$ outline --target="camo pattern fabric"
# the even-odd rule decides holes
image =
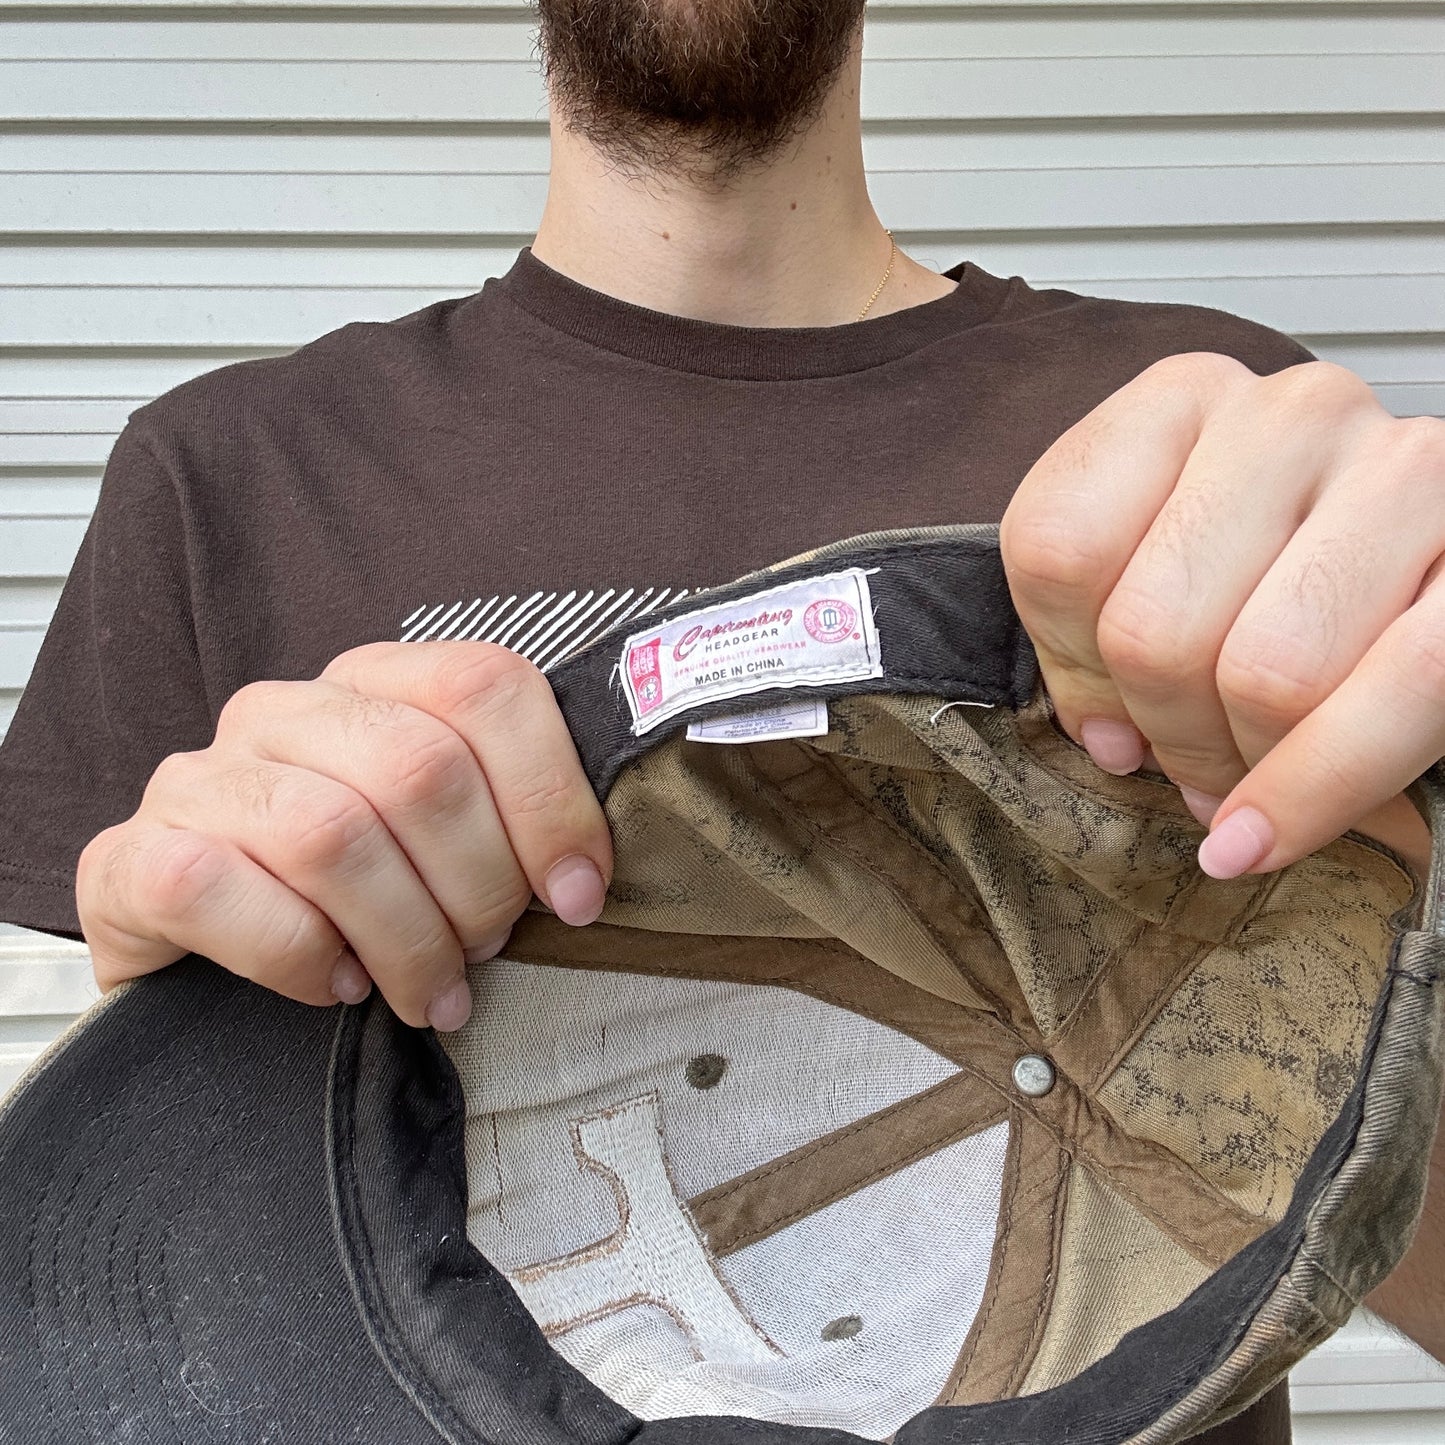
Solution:
[[[1202,832],[1165,779],[1103,775],[1056,726],[1042,694],[1022,713],[944,706],[941,699],[892,695],[835,700],[826,737],[720,749],[664,742],[626,772],[607,802],[620,863],[604,922],[672,932],[841,939],[878,966],[945,999],[990,1011],[1042,1041],[1058,1064],[1129,1132],[1162,1144],[1250,1212],[1272,1222],[1286,1207],[1295,1179],[1352,1085],[1393,937],[1390,918],[1411,900],[1414,880],[1384,848],[1347,836],[1277,874],[1219,882],[1200,872],[1194,858]]]

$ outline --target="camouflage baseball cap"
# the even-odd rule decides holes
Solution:
[[[472,970],[473,1019],[452,1036],[405,1028],[376,997],[357,1007],[312,1010],[252,987],[197,957],[108,995],[49,1051],[0,1116],[0,1440],[486,1441],[491,1445],[783,1445],[1182,1441],[1245,1407],[1342,1322],[1406,1249],[1422,1200],[1441,1074],[1445,768],[1435,766],[1409,790],[1435,839],[1430,876],[1354,832],[1276,874],[1215,881],[1196,866],[1202,830],[1160,774],[1106,775],[1058,727],[1004,580],[995,526],[871,533],[787,561],[607,633],[548,674],[614,834],[616,871],[601,921],[574,930],[534,903],[499,958]]]

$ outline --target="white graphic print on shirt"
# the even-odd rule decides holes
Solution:
[[[463,640],[494,642],[526,657],[544,673],[611,627],[686,598],[690,590],[650,587],[559,592],[536,592],[525,598],[516,595],[420,606],[405,619],[400,628],[400,641]]]

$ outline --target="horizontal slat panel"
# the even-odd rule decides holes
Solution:
[[[1321,1350],[1309,1356],[1294,1369],[1291,1380],[1292,1407],[1295,1415],[1308,1416],[1332,1412],[1377,1410],[1395,1412],[1445,1409],[1445,1366],[1433,1360],[1369,1312],[1362,1310]]]
[[[942,271],[967,258],[1001,275],[1019,274],[1069,285],[1093,280],[1338,275],[1359,274],[1364,259],[1373,274],[1429,273],[1445,262],[1445,219],[1433,227],[1162,228],[1125,232],[1103,228],[1087,232],[893,229],[913,257]],[[453,241],[408,237],[373,242],[336,238],[238,241],[231,245],[68,238],[64,244],[17,243],[4,250],[4,284],[16,287],[152,287],[167,288],[252,286],[329,288],[402,287],[465,295],[510,267],[528,236],[499,242],[492,237]],[[66,340],[85,343],[84,329]]]
[[[0,617],[11,622],[35,621],[47,624],[59,600],[61,585],[60,579],[17,579],[0,577]]]
[[[31,1065],[45,1047],[100,996],[90,968],[88,951],[84,946],[40,934],[17,933],[0,936],[0,1100]]]
[[[1435,163],[1094,168],[1043,168],[1020,170],[875,171],[869,179],[876,208],[899,231],[1279,225],[1438,224],[1445,213],[1445,160]],[[533,234],[546,196],[544,177],[514,173],[454,176],[241,174],[102,173],[74,175],[21,172],[10,175],[0,196],[0,231],[19,236],[47,233],[90,234],[340,235]]]
[[[150,10],[187,11],[212,14],[234,11],[238,14],[260,11],[270,13],[334,9],[379,12],[394,11],[411,22],[422,12],[453,14],[459,12],[524,12],[519,0],[454,0],[450,5],[434,0],[108,0],[103,15],[144,18]],[[1064,2],[1069,10],[1103,10],[1156,11],[1165,16],[1176,10],[1196,9],[1209,0],[988,0],[977,5],[971,0],[869,0],[870,8],[882,10],[954,12],[962,18],[979,13],[1023,11],[1057,12]],[[1262,0],[1221,0],[1210,8],[1240,12],[1254,10],[1366,13],[1400,11],[1434,12],[1440,10],[1440,0]],[[96,4],[77,4],[75,0],[25,0],[21,3],[0,3],[0,15],[66,11],[101,14]]]
[[[1442,1421],[1440,1412],[1432,1410],[1372,1414],[1354,1412],[1326,1415],[1306,1415],[1296,1419],[1293,1431],[1293,1445],[1441,1445]]]
[[[1231,55],[1226,68],[1220,56],[1089,56],[873,60],[863,73],[863,113],[898,119],[1428,113],[1445,108],[1445,72],[1438,54],[1398,53],[1372,56],[1367,68],[1353,55]],[[252,61],[0,60],[0,119],[25,120],[348,122],[531,122],[546,114],[543,85],[534,63],[518,61]]]
[[[1401,383],[1377,385],[1373,388],[1380,401],[1393,415],[1401,417],[1418,416],[1431,416],[1445,418],[1445,381],[1433,383]]]
[[[338,16],[309,20],[270,17],[265,23],[227,21],[223,16],[189,19],[144,17],[98,26],[94,20],[48,18],[10,24],[4,48],[6,58],[21,61],[88,58],[198,62],[253,60],[373,61],[389,63],[422,60],[533,62],[532,37],[535,27],[526,12],[479,13],[465,18],[406,17],[403,24],[387,24],[369,16],[363,24]],[[1359,23],[1347,17],[1341,22],[1349,29]]]
[[[282,354],[288,347],[260,350],[211,347],[148,351],[129,347],[88,350],[83,344],[50,349],[8,348],[0,343],[0,394],[35,396],[76,395],[110,396],[119,394],[155,397],[194,376],[260,354]]]
[[[124,424],[129,414],[141,401],[136,398],[74,399],[14,398],[0,395],[0,435],[54,432],[116,434]],[[4,482],[0,479],[0,508],[4,503]],[[0,465],[9,465],[9,459],[0,454]]]
[[[1401,337],[1378,335],[1341,338],[1299,337],[1301,342],[1315,352],[1362,375],[1373,384],[1386,383],[1411,383],[1423,381],[1445,384],[1445,337]]]
[[[29,680],[44,634],[45,624],[0,622],[0,690],[22,690]]]
[[[4,546],[4,528],[10,520],[21,519],[86,517],[93,511],[99,488],[97,479],[103,457],[79,475],[68,475],[59,471],[26,473],[0,468],[0,549]],[[35,449],[61,451],[73,449],[66,432],[48,433],[36,433]],[[108,454],[114,439],[111,434],[102,434],[98,444],[103,454]],[[4,607],[7,597],[3,570],[0,570],[0,608]],[[53,444],[47,441],[48,436],[55,438]],[[0,436],[0,448],[5,439]]]
[[[9,577],[22,579],[57,578],[67,574],[83,536],[85,522],[83,518],[23,517],[0,520],[0,553],[4,558],[4,572]],[[0,666],[0,686],[9,685],[3,666]],[[0,642],[0,654],[4,653],[4,645]]]
[[[1396,118],[1267,117],[1238,117],[1209,122],[1075,120],[974,122],[959,119],[944,125],[877,121],[864,127],[863,150],[868,168],[908,170],[1151,166],[1307,163],[1436,162],[1445,151],[1445,119],[1430,115]],[[474,175],[513,172],[546,175],[550,147],[544,123],[498,130],[459,125],[443,128],[371,127],[339,130],[304,126],[260,132],[244,127],[200,132],[177,126],[128,130],[104,128],[61,130],[19,128],[0,132],[0,171],[245,173]]]
[[[0,1015],[24,1018],[46,1018],[79,1014],[100,996],[90,969],[88,949],[82,944],[28,931],[0,936]]]
[[[91,466],[103,461],[109,449],[112,435],[101,433],[0,433],[0,468]],[[4,306],[4,296],[0,293],[0,307]]]
[[[870,9],[865,34],[865,60],[908,58],[1150,56],[1296,54],[1382,54],[1445,49],[1445,14],[1418,10],[1327,8],[1317,12],[1303,48],[1298,15],[1264,5],[1246,7],[1201,7],[1166,15],[1113,10],[1080,13],[1069,9],[997,11],[974,5],[938,11]],[[203,19],[139,17],[105,28],[105,59],[232,60],[236,59],[386,61],[441,59],[533,61],[534,15],[529,11],[478,11],[405,18],[405,23],[347,23],[338,17],[291,19],[279,10],[264,26],[214,15]],[[63,59],[96,53],[98,32],[94,21],[41,16],[11,27],[5,52],[15,59]]]

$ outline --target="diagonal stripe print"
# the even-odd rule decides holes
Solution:
[[[647,587],[642,589],[535,592],[526,597],[494,595],[484,603],[480,598],[417,607],[404,619],[399,633],[401,641],[462,640],[489,642],[512,649],[545,672],[612,629],[690,595],[688,589]]]

